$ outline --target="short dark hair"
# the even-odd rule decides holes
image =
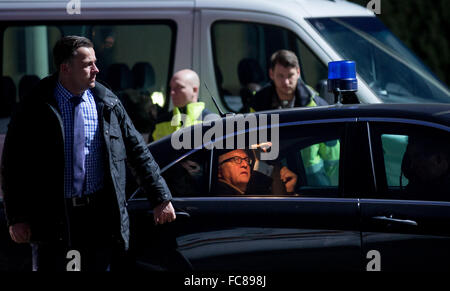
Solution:
[[[292,51],[286,50],[279,50],[272,54],[270,61],[270,68],[273,70],[275,68],[276,64],[279,64],[283,66],[283,67],[292,68],[292,67],[299,68],[299,62],[297,57]]]
[[[74,56],[77,49],[81,47],[93,48],[93,44],[88,38],[80,36],[76,36],[72,35],[73,36],[66,36],[57,41],[53,49],[53,57],[57,72],[59,71],[60,65],[70,60]]]

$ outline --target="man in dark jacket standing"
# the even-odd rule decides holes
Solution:
[[[5,142],[1,169],[3,185],[5,210],[11,237],[16,243],[31,243],[33,252],[33,268],[39,270],[69,271],[68,260],[75,250],[80,255],[81,265],[74,267],[85,271],[114,269],[115,258],[129,246],[129,221],[126,205],[125,189],[126,179],[126,160],[131,165],[154,208],[154,218],[157,225],[175,220],[175,213],[171,203],[171,195],[157,165],[140,134],[136,130],[118,99],[112,92],[95,81],[98,71],[93,45],[89,39],[77,36],[66,36],[57,42],[53,51],[57,73],[42,80],[32,92],[20,105],[9,126]]]
[[[305,84],[300,78],[300,68],[297,56],[293,52],[286,50],[279,50],[272,55],[270,61],[269,76],[272,81],[254,95],[250,103],[250,108],[252,112],[266,110],[299,107],[308,107],[328,105],[326,101],[319,96],[313,89]]]

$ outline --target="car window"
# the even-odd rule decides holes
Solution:
[[[270,160],[261,160],[261,148],[254,149],[255,145],[239,150],[215,150],[214,155],[214,163],[212,169],[213,194],[220,196],[239,195],[265,195],[278,196],[291,195],[301,197],[337,197],[341,193],[339,185],[341,161],[341,147],[344,129],[339,125],[313,125],[289,126],[280,128],[279,141],[268,138],[267,142],[271,142],[273,147],[275,142],[279,142],[279,153],[276,159]],[[239,187],[240,178],[237,174],[245,175],[248,166],[250,174],[249,179],[244,179],[247,184],[245,190]],[[294,173],[296,182],[293,188],[289,188],[289,182]],[[251,160],[248,163],[242,160],[247,157]],[[240,157],[236,161],[232,159],[236,156]],[[259,145],[265,144],[265,141],[260,141]]]
[[[337,187],[339,178],[339,168],[340,146],[340,140],[336,139],[328,140],[305,147],[300,150],[301,156],[301,161],[305,169],[306,179],[303,186],[316,187],[324,187],[328,186]]]
[[[209,168],[211,156],[211,150],[200,150],[182,159],[167,169],[162,174],[168,185],[173,197],[185,197],[208,196],[209,190]]]
[[[408,185],[408,180],[403,174],[401,168],[403,157],[405,153],[408,142],[408,135],[381,134],[381,138],[383,153],[383,158],[385,165],[386,178],[388,187],[398,187],[402,184],[403,185]]]
[[[327,137],[315,135],[291,141],[293,145],[283,150],[279,160],[282,167],[286,167],[296,173],[298,177],[296,189],[296,194],[303,197],[312,196],[322,196],[326,197],[338,195],[339,185],[340,149],[341,139],[336,137]]]
[[[379,182],[380,186],[378,197],[385,198],[416,200],[450,201],[450,146],[449,133],[445,131],[430,127],[412,125],[378,124],[374,126],[375,137],[375,157],[379,156],[382,158],[375,158],[375,162],[379,164],[377,177],[381,178]]]
[[[327,79],[327,68],[314,54],[303,41],[298,38],[294,33],[282,27],[260,23],[229,21],[218,21],[213,24],[211,32],[215,72],[220,95],[228,110],[236,112],[248,112],[246,106],[247,100],[269,81],[268,71],[271,54],[280,49],[287,49],[295,52],[300,62],[302,78],[309,85],[320,90],[320,86],[327,86],[322,81]]]
[[[201,149],[200,150],[189,152],[182,156],[172,156],[176,160],[171,164],[161,169],[161,174],[165,180],[173,197],[202,197],[209,196],[211,150]],[[131,199],[139,199],[146,198],[146,193],[140,189],[135,190],[137,185],[134,185],[134,192]]]
[[[340,197],[342,192],[340,183],[342,162],[341,151],[345,129],[343,123],[332,124],[282,126],[279,131],[279,136],[272,135],[272,129],[267,130],[264,135],[259,132],[259,140],[255,143],[251,142],[256,135],[254,130],[236,131],[234,135],[227,135],[225,139],[219,138],[214,143],[214,149],[207,146],[202,149],[180,152],[180,156],[173,155],[174,162],[162,168],[162,174],[168,185],[173,197],[207,197],[251,195],[256,196],[323,197]],[[263,159],[263,149],[274,150],[278,147],[278,153],[274,159]],[[137,191],[132,199],[145,197],[145,193]],[[230,145],[245,145],[242,147],[230,147]],[[244,183],[244,189],[239,187]],[[216,146],[221,143],[220,149]]]

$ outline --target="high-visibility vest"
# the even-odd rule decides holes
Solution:
[[[197,102],[193,103],[189,103],[186,107],[186,114],[181,114],[180,108],[174,107],[170,120],[164,120],[156,124],[155,129],[152,134],[153,140],[155,141],[160,139],[182,128],[191,126],[202,122],[202,113],[205,108],[205,103],[201,102]]]
[[[315,179],[315,181],[321,180],[320,185],[310,185],[310,181],[308,181],[308,185],[313,186],[337,186],[339,178],[339,164],[340,148],[340,144],[338,140],[332,141],[334,145],[330,145],[326,143],[322,143],[314,144],[301,150],[301,154],[305,168],[307,176],[320,175],[326,175],[320,179]]]
[[[340,144],[338,140],[336,142],[330,141],[330,142],[314,144],[301,150],[301,154],[307,176],[311,180],[307,182],[309,186],[325,186],[338,185],[339,173],[339,166]],[[318,94],[313,88],[305,84],[310,96],[311,96],[310,101],[305,107],[313,107],[317,106],[315,98]],[[256,112],[253,108],[249,108],[251,113]]]
[[[315,144],[304,149],[300,151],[301,153],[305,169],[307,175],[319,175],[324,172],[326,176],[326,180],[321,180],[323,184],[314,186],[325,186],[326,183],[329,186],[337,186],[339,178],[339,168],[340,146],[339,140]],[[317,105],[312,98],[307,107],[313,107],[317,106]]]

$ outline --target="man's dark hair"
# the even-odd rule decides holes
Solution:
[[[57,41],[53,49],[53,56],[55,65],[57,71],[59,71],[60,65],[70,60],[74,56],[77,49],[81,47],[93,48],[93,44],[88,38],[80,36],[66,36]]]
[[[295,67],[295,68],[299,67],[299,62],[297,57],[292,51],[286,50],[279,50],[272,54],[270,61],[271,68],[272,70],[275,68],[276,64],[280,64],[284,67],[289,68]]]

